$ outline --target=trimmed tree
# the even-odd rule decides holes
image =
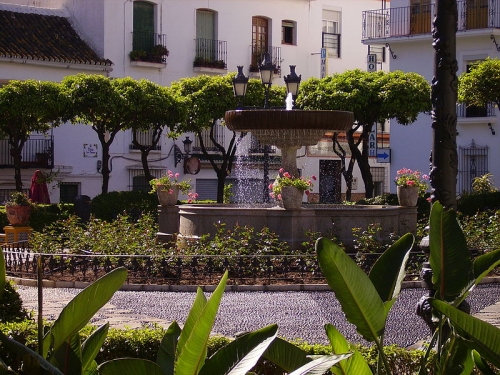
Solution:
[[[61,93],[61,87],[58,83],[31,80],[21,81],[15,80],[0,88],[0,136],[8,139],[8,143],[10,147],[10,153],[13,158],[15,174],[14,172],[16,190],[21,192],[23,187],[21,174],[22,152],[23,148],[31,133],[36,132],[45,133],[52,127],[58,126],[62,122],[63,110],[68,107],[65,98]]]
[[[470,105],[481,106],[485,106],[492,102],[499,106],[500,104],[500,59],[495,59],[487,58],[487,59],[472,65],[469,72],[462,73],[459,77],[458,101]]]
[[[420,112],[429,111],[431,107],[430,94],[430,85],[421,75],[414,73],[406,73],[401,71],[387,72],[380,71],[371,73],[357,69],[333,75],[322,79],[312,78],[303,83],[297,101],[298,106],[305,109],[338,110],[353,111],[355,122],[346,135],[351,157],[358,164],[365,187],[365,195],[368,199],[373,196],[374,185],[369,163],[369,135],[376,123],[382,123],[389,119],[395,118],[401,125],[407,125],[415,121]],[[348,187],[351,192],[353,163],[351,162],[343,173]]]

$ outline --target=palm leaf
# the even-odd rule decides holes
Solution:
[[[228,272],[226,270],[219,284],[208,300],[191,330],[189,335],[182,350],[178,355],[174,371],[175,375],[197,375],[202,367],[206,358],[207,342],[215,320],[216,316],[225,288],[228,276]]]
[[[290,372],[310,362],[312,360],[307,357],[307,353],[297,346],[283,339],[276,337],[263,355],[264,358],[270,361],[286,371],[286,372]]]
[[[162,369],[154,362],[148,360],[135,358],[122,358],[114,360],[108,361],[98,366],[98,371],[99,375],[164,375]]]
[[[369,278],[375,287],[379,295],[383,302],[387,302],[397,298],[401,289],[401,284],[405,275],[405,268],[412,248],[414,243],[414,236],[410,233],[403,236],[399,239],[384,252],[375,263],[370,271]]]
[[[278,330],[278,326],[274,324],[263,328],[243,335],[234,340],[220,349],[211,357],[207,360],[199,373],[201,375],[211,375],[215,374],[222,375],[244,375],[253,368],[275,338]]]
[[[351,374],[362,375],[372,375],[372,372],[363,356],[356,349],[352,350],[344,336],[331,324],[325,324],[325,330],[331,346],[333,354],[343,354],[351,352],[354,354],[350,357],[341,361],[331,370],[336,375],[347,375]]]
[[[320,266],[329,286],[334,292],[341,305],[348,321],[355,325],[359,333],[368,341],[375,342],[383,333],[385,328],[386,316],[384,305],[377,291],[368,277],[344,251],[344,250],[327,238],[319,238],[316,243],[316,249]]]
[[[500,353],[500,329],[490,324],[463,312],[456,308],[436,299],[430,299],[431,305],[447,317],[451,321],[453,326],[463,332],[470,346],[474,349],[484,358],[489,361],[495,366],[500,367],[500,358],[498,354]]]
[[[82,345],[82,371],[84,372],[88,370],[94,361],[102,346],[106,338],[108,331],[109,327],[109,323],[107,323],[102,325],[89,336]]]
[[[52,349],[55,351],[74,334],[75,334],[86,325],[95,313],[107,303],[113,295],[123,284],[127,276],[127,271],[123,266],[110,272],[97,280],[83,290],[70,301],[64,308],[44,338],[43,347],[44,356],[46,356],[49,349],[50,344],[52,344]]]
[[[177,342],[181,332],[181,329],[176,321],[171,323],[162,339],[157,355],[156,363],[160,366],[164,374],[165,375],[173,375],[174,371],[175,357]]]
[[[321,356],[317,358],[305,365],[289,374],[290,375],[322,375],[333,366],[340,361],[350,357],[352,354],[346,354],[342,355],[329,355]]]
[[[472,269],[472,263],[464,235],[460,227],[456,218],[456,212],[452,209],[445,211],[441,203],[435,202],[432,207],[430,217],[430,230],[429,234],[430,254],[430,262],[433,272],[433,276],[432,280],[436,290],[439,292],[439,298],[448,301],[453,301],[467,291],[472,283],[473,278]]]

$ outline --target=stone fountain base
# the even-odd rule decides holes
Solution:
[[[236,225],[253,227],[257,230],[267,227],[273,232],[277,233],[280,239],[287,242],[292,249],[301,249],[301,243],[310,239],[306,235],[307,231],[319,232],[326,236],[336,234],[349,251],[353,251],[353,244],[352,227],[358,227],[366,229],[369,224],[378,223],[382,227],[381,240],[388,240],[391,231],[401,235],[410,232],[416,234],[417,218],[417,207],[358,205],[354,206],[344,205],[305,205],[299,210],[286,210],[279,207],[260,205],[256,207],[242,207],[238,205],[217,204],[203,205],[196,204],[170,207],[166,206],[159,206],[159,239],[170,240],[178,233],[178,240],[186,240],[195,238],[205,234],[214,234],[216,230],[214,224],[218,222],[226,223],[228,230]]]

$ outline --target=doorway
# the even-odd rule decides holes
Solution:
[[[337,204],[341,203],[341,160],[320,160],[319,167],[319,189],[320,203],[333,203]]]

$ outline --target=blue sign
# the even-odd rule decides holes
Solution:
[[[321,57],[322,59],[326,59],[327,55],[326,52],[326,48],[322,48],[321,51]]]
[[[380,148],[382,149],[377,149],[377,162],[380,163],[390,163],[391,159],[391,149],[389,148]]]

